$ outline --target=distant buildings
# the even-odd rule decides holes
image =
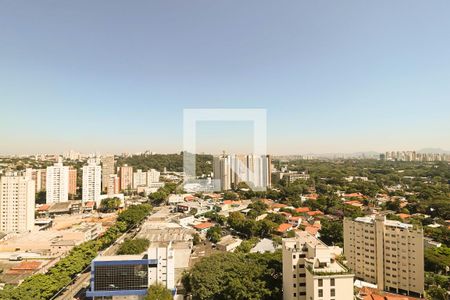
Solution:
[[[32,230],[34,226],[35,215],[34,211],[35,199],[35,185],[33,181],[25,176],[18,176],[15,174],[7,174],[4,176],[0,177],[0,231],[6,233],[14,232],[18,233]]]
[[[269,155],[227,155],[225,154],[214,158],[213,171],[214,169],[214,178],[220,182],[220,187],[214,187],[218,190],[228,190],[241,183],[246,183],[251,189],[264,189],[271,186],[271,171],[272,173],[271,158]]]
[[[133,184],[133,167],[129,166],[126,164],[122,166],[121,165],[119,173],[120,175],[120,189],[123,190],[127,190],[132,188],[133,187],[132,182]]]
[[[380,160],[397,161],[450,161],[450,154],[444,153],[421,153],[414,151],[389,151],[384,153],[380,154]]]
[[[151,169],[146,172],[144,172],[140,169],[137,170],[137,171],[133,173],[133,188],[136,189],[139,187],[148,187],[152,185],[154,183],[158,183],[160,179],[160,174],[157,170]]]
[[[83,175],[82,182],[83,180],[82,191],[82,202],[95,201],[98,207],[100,205],[101,185],[101,179],[102,179],[101,175],[102,169],[100,165],[98,165],[97,160],[93,158],[88,159],[87,165],[83,166]]]
[[[47,190],[46,189],[46,169],[37,169],[27,168],[25,171],[25,176],[31,180],[33,180],[35,184],[35,189],[36,193]]]
[[[338,300],[353,300],[353,283],[354,275],[345,267],[336,260],[336,256],[340,254],[338,247],[329,247],[319,240],[305,231],[297,232],[296,238],[284,238],[282,243],[283,275],[283,300],[313,300],[317,299]]]
[[[141,171],[143,170],[139,169],[137,171],[133,173],[133,188],[136,189],[140,186],[146,186],[147,184],[147,173]]]
[[[135,255],[100,256],[94,259],[91,264],[91,286],[86,295],[94,299],[140,299],[147,294],[147,290],[150,285],[157,284],[162,284],[167,288],[175,292],[175,274],[173,249],[170,242],[167,247],[151,247],[144,255]]]
[[[344,244],[345,256],[348,261],[348,265],[355,273],[356,278],[377,285],[379,289],[398,293],[402,293],[414,296],[422,296],[424,292],[424,248],[423,233],[422,229],[416,228],[412,225],[386,219],[382,214],[375,216],[361,217],[354,220],[344,219]]]
[[[294,183],[295,181],[300,180],[307,180],[311,177],[305,172],[301,172],[289,171],[287,172],[273,172],[272,175],[273,181],[278,182],[279,180],[283,180],[288,184]]]
[[[147,186],[148,186],[152,183],[156,183],[160,182],[160,172],[154,169],[151,169],[147,171]]]
[[[68,201],[69,187],[69,166],[63,166],[62,160],[63,159],[59,158],[57,163],[52,166],[47,167],[46,176],[46,203],[55,203],[66,202]]]
[[[108,186],[109,186],[110,176],[115,174],[115,160],[114,155],[107,155],[109,156],[105,156],[101,159],[102,167],[102,190],[103,192],[107,192]]]

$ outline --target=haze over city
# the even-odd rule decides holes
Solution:
[[[3,1],[0,13],[0,99],[3,113],[0,122],[0,149],[3,154],[49,152],[61,152],[71,148],[84,152],[114,152],[150,150],[163,153],[180,151],[182,147],[182,116],[184,108],[267,108],[268,151],[275,154],[403,150],[416,150],[429,147],[450,149],[450,70],[450,20],[448,16],[448,1],[378,1],[371,3],[352,1],[333,3],[306,1],[259,1],[134,1],[125,7],[119,1],[33,2]],[[223,125],[212,124],[219,136],[231,137],[236,144],[247,142],[251,131],[251,124]],[[224,143],[213,148],[207,140],[199,143],[199,151],[219,152],[232,147]]]

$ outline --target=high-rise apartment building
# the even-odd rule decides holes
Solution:
[[[214,163],[213,167],[214,173],[214,178],[220,182],[220,190],[228,190],[241,183],[246,183],[251,189],[264,189],[271,186],[271,174],[272,172],[271,159],[269,155],[224,155],[226,154],[214,158]]]
[[[106,193],[107,191],[107,195],[111,195],[118,194],[120,191],[120,178],[116,175],[118,174],[112,174],[111,176],[110,174]]]
[[[147,186],[147,173],[141,171],[143,170],[139,169],[137,171],[133,173],[133,188],[136,189],[141,186]]]
[[[69,195],[72,195],[72,197],[76,195],[77,187],[77,170],[74,168],[69,168],[69,182],[68,191]]]
[[[102,169],[97,160],[93,158],[89,158],[87,164],[88,165],[83,166],[83,174],[82,182],[83,180],[82,193],[82,201],[84,202],[91,201],[95,201],[98,207],[100,204],[101,186],[101,182],[102,178],[101,175]]]
[[[37,169],[27,168],[25,171],[25,176],[31,180],[33,180],[35,184],[35,191],[36,193],[47,190],[46,189],[46,169]]]
[[[101,159],[102,169],[102,191],[106,192],[109,184],[110,176],[115,174],[115,160],[114,155],[107,155],[109,156],[105,156]]]
[[[5,233],[16,232],[26,232],[32,230],[34,226],[35,214],[34,216],[35,194],[35,182],[26,176],[19,176],[15,174],[8,174],[5,176],[0,177],[0,231]]]
[[[46,176],[46,203],[55,203],[66,202],[68,201],[69,177],[69,166],[63,166],[62,160],[63,159],[59,158],[57,163],[52,166],[47,167]]]
[[[329,247],[312,235],[304,231],[296,232],[296,237],[283,239],[282,244],[283,280],[283,300],[353,300],[353,283],[354,275],[344,266],[335,259],[341,252],[340,248],[336,247]]]
[[[147,171],[147,186],[151,184],[152,183],[156,183],[160,181],[160,172],[154,169],[151,169]]]
[[[344,219],[344,252],[349,266],[355,273],[356,278],[376,285],[379,289],[393,292],[406,294],[414,296],[419,296],[423,295],[424,289],[424,253],[423,230],[412,225],[386,219],[384,215],[360,217],[354,220],[348,219]]]
[[[133,187],[133,167],[129,166],[126,164],[120,167],[120,186],[121,190],[125,190],[130,189]]]

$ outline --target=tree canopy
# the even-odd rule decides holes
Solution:
[[[213,299],[223,300],[228,299],[237,299],[241,300],[252,299],[257,300],[282,299],[282,265],[280,252],[262,254],[256,253],[252,254],[232,253],[217,254],[204,258],[193,267],[190,272],[183,277],[183,283],[187,291],[191,293],[194,300]]]

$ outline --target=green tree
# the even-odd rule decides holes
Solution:
[[[201,242],[200,235],[198,233],[194,233],[193,238],[193,245],[197,245]]]
[[[209,228],[206,234],[206,238],[212,242],[212,243],[216,243],[220,241],[221,237],[221,227],[217,225],[216,226]]]
[[[170,290],[169,290],[164,286],[160,284],[154,284],[156,285],[152,285],[148,288],[148,292],[146,297],[145,300],[169,300],[173,299],[173,296]]]
[[[110,198],[102,199],[100,206],[100,210],[104,212],[111,212],[115,211],[120,208],[121,201],[119,198],[115,197],[114,198]]]
[[[149,242],[147,239],[137,238],[138,239],[125,240],[120,246],[117,252],[117,254],[122,255],[129,255],[140,254],[147,250],[149,246]]]
[[[333,221],[325,219],[323,219],[321,223],[320,238],[325,244],[330,245],[338,245],[342,246],[343,244],[343,222],[341,221]]]
[[[275,299],[281,299],[282,295],[281,289],[282,285],[282,275],[281,252],[261,254],[257,253],[244,255],[240,253],[223,253],[205,257],[192,268],[190,272],[183,277],[183,284],[192,295],[194,299],[202,300],[205,299],[239,299],[243,300],[258,299],[264,300]]]

